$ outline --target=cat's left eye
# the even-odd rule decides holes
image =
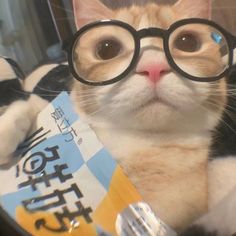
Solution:
[[[174,47],[179,50],[184,52],[188,52],[190,53],[199,51],[202,45],[200,38],[195,34],[190,32],[184,32],[177,35],[177,36],[174,41]]]
[[[109,39],[104,39],[97,44],[96,47],[96,52],[95,52],[98,59],[107,60],[113,59],[113,58],[117,57],[120,53],[122,49],[122,45],[121,44],[118,40],[110,38],[111,39],[107,38]]]

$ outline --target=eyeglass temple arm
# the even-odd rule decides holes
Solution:
[[[236,36],[235,36],[231,34],[230,36],[231,40],[231,42],[234,50],[236,47]]]
[[[235,36],[231,34],[230,33],[230,37],[232,46],[233,53],[232,51],[233,55],[233,62],[234,60],[233,64],[235,64],[236,57],[235,59],[236,52],[235,54],[236,50],[236,36]]]

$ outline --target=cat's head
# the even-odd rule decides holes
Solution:
[[[89,86],[77,82],[74,89],[77,97],[78,105],[88,116],[92,116],[125,128],[152,130],[152,131],[195,130],[206,130],[213,129],[220,118],[226,102],[226,83],[224,79],[211,83],[194,82],[185,78],[174,71],[169,65],[162,49],[162,39],[158,38],[146,38],[141,41],[142,50],[137,65],[129,75],[124,79],[114,84],[98,87]],[[74,0],[74,7],[76,23],[78,29],[87,24],[94,21],[104,19],[116,19],[127,23],[137,30],[144,28],[155,27],[166,29],[175,22],[184,18],[190,18],[194,17],[203,18],[210,18],[211,6],[210,0],[200,0],[196,1],[188,0],[179,0],[175,5],[159,5],[152,3],[147,3],[141,6],[134,5],[116,10],[109,9],[98,0]],[[97,65],[94,74],[104,73],[108,75],[116,74],[116,70],[120,69],[111,61],[109,66]],[[87,45],[81,53],[87,65],[93,65],[96,54],[91,52],[92,48],[92,39],[91,46]],[[205,60],[205,64],[203,70],[210,70],[216,66],[209,61],[217,56],[211,49],[207,52],[209,60]],[[193,71],[199,70],[198,65],[190,60],[184,60],[182,65]],[[122,38],[128,44],[129,40]],[[157,66],[161,71],[156,71]],[[96,39],[100,34],[97,32]]]

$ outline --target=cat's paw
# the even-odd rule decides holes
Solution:
[[[226,196],[219,204],[212,208],[209,212],[194,223],[194,224],[181,234],[181,236],[201,236],[199,235],[208,236],[236,236],[236,188]]]
[[[30,129],[38,114],[48,103],[47,101],[35,95],[31,95],[30,99],[23,101],[17,101],[10,105],[7,109],[4,114],[0,116],[0,165],[5,164],[11,161],[11,157],[14,156],[15,152],[20,144],[24,141]]]
[[[12,156],[13,157],[16,150],[19,144],[25,139],[30,127],[30,123],[27,119],[23,120],[9,120],[7,121],[1,117],[0,122],[4,120],[5,121],[1,124],[0,125],[0,138],[1,136],[0,145],[0,165],[5,164],[11,161]]]
[[[5,164],[11,161],[11,159],[20,143],[22,143],[26,137],[32,124],[32,118],[31,116],[32,112],[30,112],[30,107],[27,101],[17,101],[10,106],[3,115],[0,116],[0,165]]]

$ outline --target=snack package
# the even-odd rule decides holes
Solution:
[[[87,124],[81,121],[79,117],[75,112],[69,97],[64,91],[38,115],[34,131],[29,137],[19,148],[18,158],[10,168],[0,170],[0,178],[2,183],[7,183],[0,188],[0,205],[9,216],[31,235],[44,236],[58,235],[63,236],[111,236],[120,235],[124,236],[139,235],[173,236],[177,234],[173,231],[154,215],[151,209],[146,203],[142,202],[142,198],[122,171],[120,167],[104,147],[95,134]]]

